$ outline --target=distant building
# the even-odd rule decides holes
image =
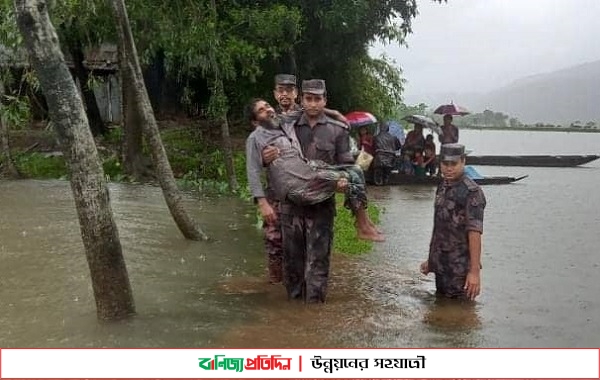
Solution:
[[[121,120],[121,94],[118,73],[118,55],[117,46],[113,44],[103,44],[98,47],[86,49],[84,53],[85,58],[83,62],[84,67],[89,70],[91,74],[99,85],[93,89],[103,122],[114,123],[119,123]],[[27,55],[24,49],[14,52],[0,44],[0,68],[19,69],[29,67],[29,63]],[[64,53],[66,63],[70,69],[74,69],[74,64],[72,58],[68,53]],[[77,81],[79,88],[81,92],[81,84]]]

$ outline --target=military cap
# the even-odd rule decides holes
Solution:
[[[294,75],[286,74],[279,74],[275,76],[275,84],[278,85],[291,85],[296,86],[296,78]]]
[[[320,79],[312,79],[310,80],[304,80],[302,83],[302,92],[304,93],[308,93],[318,95],[323,95],[326,91],[325,81]]]
[[[450,144],[445,144],[441,146],[440,153],[440,157],[441,161],[451,161],[456,162],[460,161],[463,156],[464,158],[465,152],[465,146],[461,144],[455,143]]]

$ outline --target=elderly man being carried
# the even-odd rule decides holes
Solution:
[[[366,212],[367,202],[366,189],[363,171],[357,165],[329,165],[321,161],[305,159],[291,123],[283,123],[274,110],[267,102],[261,99],[255,99],[248,105],[246,110],[249,121],[257,127],[248,138],[246,144],[248,182],[253,195],[259,204],[264,197],[260,176],[263,166],[261,154],[264,148],[270,145],[279,149],[279,157],[270,163],[267,168],[273,191],[279,200],[285,199],[300,205],[309,205],[318,204],[332,197],[335,192],[343,192],[346,196],[345,206],[349,209],[355,210],[357,237],[364,240],[383,241],[384,237],[373,227],[373,223]]]

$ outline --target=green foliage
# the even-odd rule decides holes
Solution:
[[[504,114],[501,112],[495,112],[490,110],[486,110],[481,113],[467,115],[457,119],[453,122],[458,126],[485,126],[504,127],[508,126],[509,121],[513,127],[517,127],[523,125],[515,118],[509,120],[509,115]]]
[[[16,49],[21,46],[22,41],[22,37],[19,32],[17,27],[14,6],[12,0],[0,0],[0,62],[5,61],[9,61],[13,58],[15,58],[14,54]]]
[[[115,145],[121,144],[123,137],[124,133],[122,128],[118,127],[120,128],[114,128],[110,129],[108,133],[103,136],[100,137],[103,138],[106,143],[111,144],[117,146]]]
[[[103,170],[106,177],[112,180],[117,181],[123,177],[123,172],[121,163],[117,156],[112,156],[103,160]]]
[[[183,79],[182,84],[188,87],[190,77],[199,76],[212,79],[218,70],[218,76],[228,84],[232,84],[242,78],[253,83],[261,72],[266,58],[275,58],[284,51],[289,50],[295,41],[285,39],[284,33],[288,28],[299,29],[300,15],[294,7],[277,4],[262,5],[231,0],[217,1],[214,10],[210,1],[205,0],[192,3],[177,3],[152,1],[153,5],[136,1],[128,2],[132,28],[137,40],[142,40],[140,52],[147,61],[160,51],[164,52],[166,69],[174,76]],[[191,99],[189,93],[195,89],[187,87],[186,99]]]
[[[161,131],[161,136],[174,173],[178,177],[183,179],[182,184],[187,187],[192,186],[202,187],[211,192],[221,192],[222,182],[227,183],[227,174],[224,162],[223,152],[220,148],[219,140],[203,135],[201,130],[194,127],[187,128],[174,128]],[[247,191],[246,184],[245,151],[236,151],[234,155],[234,167],[236,176],[240,185],[239,192],[243,193]]]
[[[68,174],[68,169],[63,156],[47,156],[40,153],[34,152],[25,154],[19,153],[14,155],[15,164],[21,174],[29,178],[45,179],[54,178],[65,178]]]
[[[373,243],[371,242],[357,239],[354,223],[355,220],[350,211],[343,206],[344,198],[342,194],[336,194],[337,215],[334,224],[334,252],[350,255],[364,254],[370,252],[373,247]],[[380,211],[377,206],[371,204],[368,209],[368,213],[371,219],[375,224],[379,224]]]
[[[398,108],[394,116],[395,120],[400,120],[406,116],[411,115],[422,115],[431,117],[434,115],[428,109],[427,105],[423,103],[415,106],[409,106],[403,103],[398,107]]]
[[[389,115],[401,100],[402,82],[399,77],[401,73],[389,59],[382,57],[375,59],[370,57],[368,51],[371,44],[378,40],[387,43],[404,43],[405,36],[411,32],[411,19],[416,16],[416,2],[412,0],[353,0],[332,0],[324,2],[316,2],[309,0],[302,0],[303,26],[301,41],[295,48],[298,71],[303,78],[321,78],[326,80],[331,107],[345,111],[364,109],[374,112],[384,117]]]
[[[159,54],[163,57],[167,76],[177,80],[182,103],[210,118],[221,117],[230,112],[233,117],[241,116],[241,106],[252,96],[271,97],[273,74],[284,71],[297,74],[300,79],[322,78],[327,81],[330,107],[345,112],[363,108],[383,118],[392,117],[401,105],[403,79],[398,64],[385,57],[370,57],[368,51],[374,41],[403,44],[407,34],[411,32],[411,22],[417,13],[416,0],[323,0],[201,0],[190,2],[178,2],[129,0],[127,6],[133,33],[142,64],[150,64]],[[88,46],[115,41],[115,31],[113,19],[105,1],[93,0],[67,0],[52,3],[51,16],[57,27],[61,42],[65,47],[78,43]],[[20,37],[15,28],[11,0],[0,0],[0,44],[20,47]]]
[[[61,0],[54,3],[50,10],[51,19],[57,30],[63,50],[69,46],[75,46],[82,42],[83,47],[96,46],[105,41],[110,40],[115,38],[115,33],[114,22],[106,1],[92,0]]]
[[[4,95],[4,99],[0,99],[1,104],[0,107],[0,118],[3,124],[9,128],[16,129],[22,128],[29,119],[30,115],[30,110],[29,101],[24,97],[12,95]],[[1,81],[0,85],[2,85]]]
[[[352,89],[342,101],[338,101],[342,109],[349,110],[367,110],[382,119],[388,119],[396,116],[399,109],[404,105],[401,101],[402,86],[405,81],[401,75],[401,69],[391,60],[385,56],[377,59],[365,56],[359,60],[352,63],[354,64],[348,68],[348,83],[352,85]]]

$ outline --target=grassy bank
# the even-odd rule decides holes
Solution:
[[[228,188],[223,156],[217,145],[221,139],[217,137],[211,136],[199,128],[175,126],[161,129],[162,138],[175,176],[181,189],[188,191],[195,191],[207,196],[232,196]],[[46,179],[68,179],[68,170],[63,156],[59,153],[53,133],[46,131],[20,131],[11,137],[13,158],[18,169],[25,178]],[[334,252],[353,255],[369,252],[374,247],[372,243],[356,239],[354,219],[349,211],[343,207],[343,196],[338,194],[338,213],[335,221],[334,244]],[[119,152],[121,137],[120,129],[115,129],[108,136],[97,140],[98,150],[107,180],[114,182],[126,182],[130,180],[124,175]],[[250,197],[246,185],[244,138],[238,136],[234,141],[236,174],[241,187],[236,196],[250,203]],[[380,210],[372,204],[368,209],[372,220],[378,224]],[[260,226],[259,219],[257,213],[257,225]],[[37,149],[30,149],[35,145]]]
[[[337,194],[336,198],[337,214],[334,225],[334,252],[339,253],[343,253],[349,255],[356,255],[370,252],[374,243],[362,240],[356,239],[356,231],[354,225],[354,218],[349,210],[343,206],[344,198],[342,194]],[[380,215],[381,211],[376,205],[370,204],[368,210],[369,215],[372,221],[376,224],[380,224]]]

